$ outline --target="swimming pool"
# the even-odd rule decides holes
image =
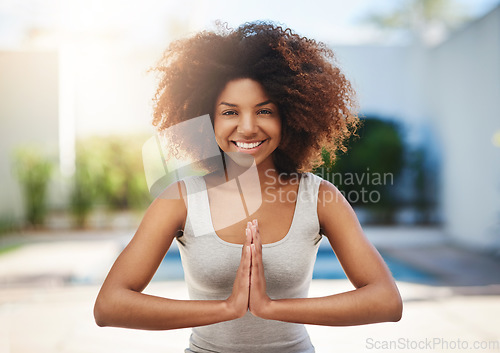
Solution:
[[[346,279],[346,276],[342,268],[328,242],[322,242],[319,248],[316,261],[313,272],[313,279]],[[401,281],[414,282],[418,283],[431,284],[436,282],[436,278],[431,274],[421,270],[381,252],[381,254],[396,280]],[[176,280],[182,280],[184,276],[177,244],[174,242],[171,247],[154,276],[153,281]]]
[[[319,249],[313,273],[313,279],[345,279],[347,278],[341,266],[329,244],[326,241],[326,244],[322,244]],[[415,282],[417,283],[432,284],[436,282],[436,277],[432,274],[416,268],[395,258],[388,255],[381,251],[381,254],[393,275],[394,278],[399,281]]]

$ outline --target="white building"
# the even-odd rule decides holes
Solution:
[[[495,144],[494,137],[500,130],[500,6],[484,17],[474,22],[455,34],[444,43],[429,51],[430,67],[426,99],[443,147],[443,208],[445,217],[446,231],[459,242],[478,247],[500,247],[500,146]]]
[[[456,242],[476,248],[500,248],[500,144],[497,137],[500,132],[500,5],[483,17],[452,33],[446,41],[434,47],[427,47],[417,44],[405,47],[371,46],[334,47],[339,60],[352,79],[359,93],[362,112],[402,120],[415,128],[410,134],[410,139],[421,140],[418,127],[428,125],[432,127],[438,143],[431,148],[441,160],[441,209],[446,233]]]
[[[442,162],[440,176],[441,212],[445,230],[456,242],[475,248],[500,247],[500,149],[492,136],[500,131],[500,6],[487,15],[452,34],[445,42],[433,47],[420,45],[404,46],[333,46],[338,59],[357,89],[363,113],[400,119],[412,126],[408,136],[411,141],[430,141],[418,126],[432,126],[437,142],[431,148]],[[0,53],[0,126],[2,137],[0,141],[0,175],[2,182],[0,193],[0,218],[12,215],[19,218],[21,205],[19,189],[11,174],[10,153],[16,143],[28,141],[37,141],[60,150],[73,140],[75,132],[91,132],[90,120],[120,131],[135,131],[142,125],[147,132],[151,112],[150,99],[154,91],[153,77],[145,75],[145,71],[161,53],[159,49],[149,54],[142,48],[136,52],[129,50],[116,51],[112,48],[99,48],[94,52],[81,53],[78,61],[64,61],[65,55],[34,53]],[[31,84],[34,80],[44,83],[38,87]],[[73,75],[67,76],[68,64],[74,66],[69,68]],[[70,158],[64,153],[59,153],[59,158]],[[61,136],[60,128],[67,129]]]
[[[19,220],[22,214],[22,195],[14,174],[14,153],[19,146],[33,146],[37,148],[43,147],[46,154],[53,156],[57,159],[59,148],[59,80],[58,52],[35,52],[15,51],[13,52],[0,52],[0,178],[1,182],[0,193],[0,220],[5,223]]]

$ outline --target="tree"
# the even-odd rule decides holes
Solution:
[[[347,153],[339,153],[332,165],[327,151],[323,151],[323,165],[313,172],[336,185],[352,205],[369,209],[376,218],[376,223],[394,223],[395,212],[398,206],[398,193],[396,179],[403,169],[405,148],[399,125],[393,122],[372,117],[362,119],[362,125],[355,136],[350,139],[347,145]]]
[[[399,2],[399,6],[392,11],[387,13],[371,13],[363,21],[382,29],[393,30],[402,30],[426,44],[435,44],[443,40],[450,31],[455,29],[466,22],[471,20],[464,7],[454,0],[407,0]]]
[[[15,151],[15,171],[23,193],[26,218],[29,224],[35,227],[43,226],[46,216],[48,208],[47,201],[47,192],[48,186],[53,169],[53,165],[52,161],[41,153],[39,148],[35,147],[23,147]]]

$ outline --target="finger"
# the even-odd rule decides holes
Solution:
[[[246,277],[248,282],[248,280],[250,276],[251,266],[251,250],[249,245],[245,245],[244,247],[243,245],[243,253],[241,259],[240,265],[238,269],[238,274],[239,272],[241,277],[244,282]]]
[[[252,232],[252,243],[255,243],[256,239],[256,233],[255,220],[249,223],[251,224],[249,226]]]
[[[246,276],[248,276],[250,275],[251,261],[252,260],[250,246],[248,245],[246,246],[245,247],[245,268]]]
[[[251,242],[251,233],[249,229],[248,228],[245,230],[246,238],[244,245],[243,243],[242,250],[242,254],[241,258],[240,265],[247,261],[247,260],[251,258],[250,250],[249,246]]]
[[[251,286],[257,286],[254,288],[259,288],[262,284],[263,276],[263,274],[264,276],[262,263],[258,254],[255,244],[251,245],[252,252],[251,273],[250,272],[251,282]]]
[[[247,229],[251,230],[250,231],[251,238],[251,242],[252,244],[254,240],[252,239],[254,238],[253,233],[252,224],[254,223],[250,222],[247,222]]]
[[[254,246],[252,252],[255,253],[254,259],[256,259],[252,261],[256,262],[257,268],[261,271],[263,267],[262,265],[263,261],[262,254],[262,244],[259,237],[258,230],[256,233],[257,235],[253,244],[252,245]]]
[[[263,267],[262,264],[262,252],[261,252],[256,244],[252,244],[251,246],[252,252],[252,268],[260,273]]]
[[[253,244],[254,242],[257,246],[257,250],[261,250],[260,249],[262,246],[260,235],[260,232],[257,225],[255,223],[252,225],[253,231]]]
[[[247,227],[245,231],[246,238],[245,239],[245,243],[246,245],[250,245],[252,242],[252,236],[251,231],[247,223]]]
[[[236,290],[240,293],[244,293],[244,292],[249,290],[250,286],[251,274],[251,252],[249,246],[245,246],[244,254],[242,257],[242,262],[239,268],[237,273],[235,285]]]
[[[258,222],[256,218],[252,223],[256,230],[258,231],[259,229]]]
[[[257,253],[256,249],[255,244],[251,244],[251,252],[252,264],[252,268],[256,270],[251,272],[254,273],[254,271],[256,276],[257,274],[258,264],[257,257]]]
[[[248,234],[248,230],[245,230],[245,241],[242,247],[242,259],[245,254],[246,249],[246,245],[249,245],[247,244]]]

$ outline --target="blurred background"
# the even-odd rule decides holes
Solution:
[[[132,352],[147,346],[149,351],[183,351],[189,332],[181,330],[159,334],[98,328],[92,323],[92,303],[108,268],[133,235],[150,200],[142,163],[142,145],[152,134],[152,100],[156,87],[156,74],[149,72],[171,41],[215,26],[216,19],[235,27],[247,21],[270,20],[289,27],[301,35],[324,42],[336,52],[336,60],[357,90],[363,127],[334,165],[327,164],[314,172],[335,183],[352,204],[369,237],[383,255],[400,286],[408,313],[399,324],[353,329],[334,336],[323,328],[310,328],[319,353],[332,346],[359,353],[367,349],[365,337],[462,338],[480,342],[498,342],[500,304],[500,1],[488,0],[286,1],[231,2],[224,0],[209,1],[27,0],[0,0],[0,341],[0,352]],[[315,269],[312,294],[342,290],[348,283],[329,246],[322,244]],[[161,265],[150,290],[161,295],[186,297],[182,270],[175,244]],[[489,346],[476,351],[500,351],[500,347]]]

